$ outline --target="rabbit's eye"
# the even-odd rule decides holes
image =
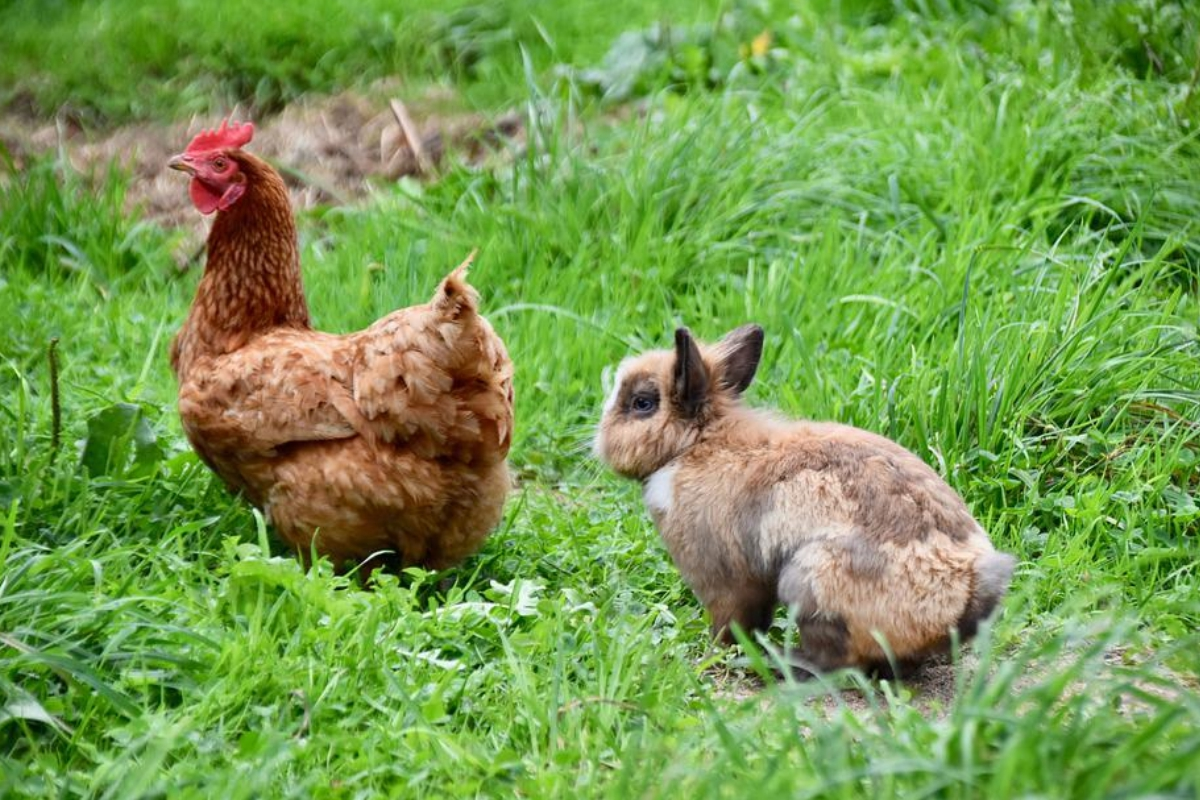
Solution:
[[[658,397],[654,395],[639,394],[632,397],[630,404],[630,410],[635,414],[639,416],[647,416],[655,412],[658,406]]]

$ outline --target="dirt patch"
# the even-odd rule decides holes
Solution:
[[[851,685],[849,679],[839,679],[823,684],[809,684],[813,692],[803,701],[830,716],[842,709],[858,714],[885,707],[897,696],[923,716],[932,719],[944,719],[953,707],[961,685],[968,685],[981,667],[980,658],[968,649],[962,653],[957,665],[947,656],[929,661],[916,672],[905,676],[902,681],[891,681],[886,691],[882,682],[873,680]],[[1179,674],[1158,664],[1152,671],[1155,680],[1118,678],[1115,673],[1123,666],[1138,666],[1140,661],[1121,648],[1112,648],[1104,651],[1097,666],[1106,677],[1104,684],[1108,694],[1099,701],[1118,704],[1122,712],[1130,717],[1153,712],[1153,701],[1178,702],[1182,693],[1200,690],[1197,678]],[[749,700],[761,694],[765,684],[755,673],[739,667],[715,666],[708,671],[718,697],[740,701]],[[1050,675],[1069,670],[1082,656],[1078,653],[1065,653],[1050,662],[1030,661],[1012,683],[1012,690],[1019,693],[1036,686]],[[1089,683],[1076,680],[1061,689],[1063,699],[1089,692]],[[777,698],[762,697],[761,703],[778,702]]]
[[[450,153],[476,167],[510,158],[524,149],[525,134],[522,116],[510,112],[493,117],[471,112],[447,112],[453,99],[431,93],[405,103],[395,94],[375,88],[366,94],[345,93],[303,101],[266,120],[257,120],[253,151],[278,167],[290,186],[294,205],[301,209],[321,204],[354,202],[376,185],[409,176],[423,178],[434,175]],[[14,113],[0,119],[0,141],[20,170],[31,158],[58,151],[83,174],[103,174],[109,165],[117,164],[133,176],[127,198],[129,208],[140,207],[148,218],[166,226],[196,226],[198,216],[189,201],[184,179],[164,166],[170,156],[183,150],[195,133],[220,121],[206,118],[168,125],[154,123],[126,126],[101,133],[89,132],[69,120],[45,121]]]
[[[898,693],[901,687],[910,696],[909,702],[925,716],[943,717],[954,703],[960,670],[964,681],[969,679],[978,664],[978,658],[969,653],[964,653],[957,668],[948,658],[927,662],[918,672],[908,675],[901,681],[892,683]],[[813,690],[806,702],[824,709],[826,714],[831,714],[842,707],[856,713],[866,712],[875,707],[886,705],[888,701],[879,681],[868,681],[868,689],[847,685],[848,681],[840,679],[828,684],[816,682],[822,679],[810,679],[804,686]],[[717,696],[740,701],[750,699],[762,691],[764,684],[756,674],[740,668],[717,665],[708,672],[714,683]]]

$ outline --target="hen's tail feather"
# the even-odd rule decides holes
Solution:
[[[456,277],[465,281],[466,276],[475,258],[478,254],[478,248],[474,248],[459,265],[452,271],[448,277]]]
[[[470,252],[464,261],[444,278],[431,301],[431,306],[437,311],[450,319],[459,319],[465,311],[473,313],[477,310],[478,293],[466,280],[468,270],[479,250],[475,249]]]

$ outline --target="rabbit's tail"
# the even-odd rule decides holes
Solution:
[[[981,622],[987,619],[993,613],[1003,597],[1008,587],[1016,564],[1015,558],[1008,554],[992,551],[981,556],[976,564],[975,580],[971,596],[958,622],[957,626],[961,640],[965,641],[975,635]]]

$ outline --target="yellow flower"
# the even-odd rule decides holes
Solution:
[[[754,38],[751,43],[750,50],[751,54],[756,57],[765,55],[768,51],[770,47],[772,39],[769,30],[765,30]]]

